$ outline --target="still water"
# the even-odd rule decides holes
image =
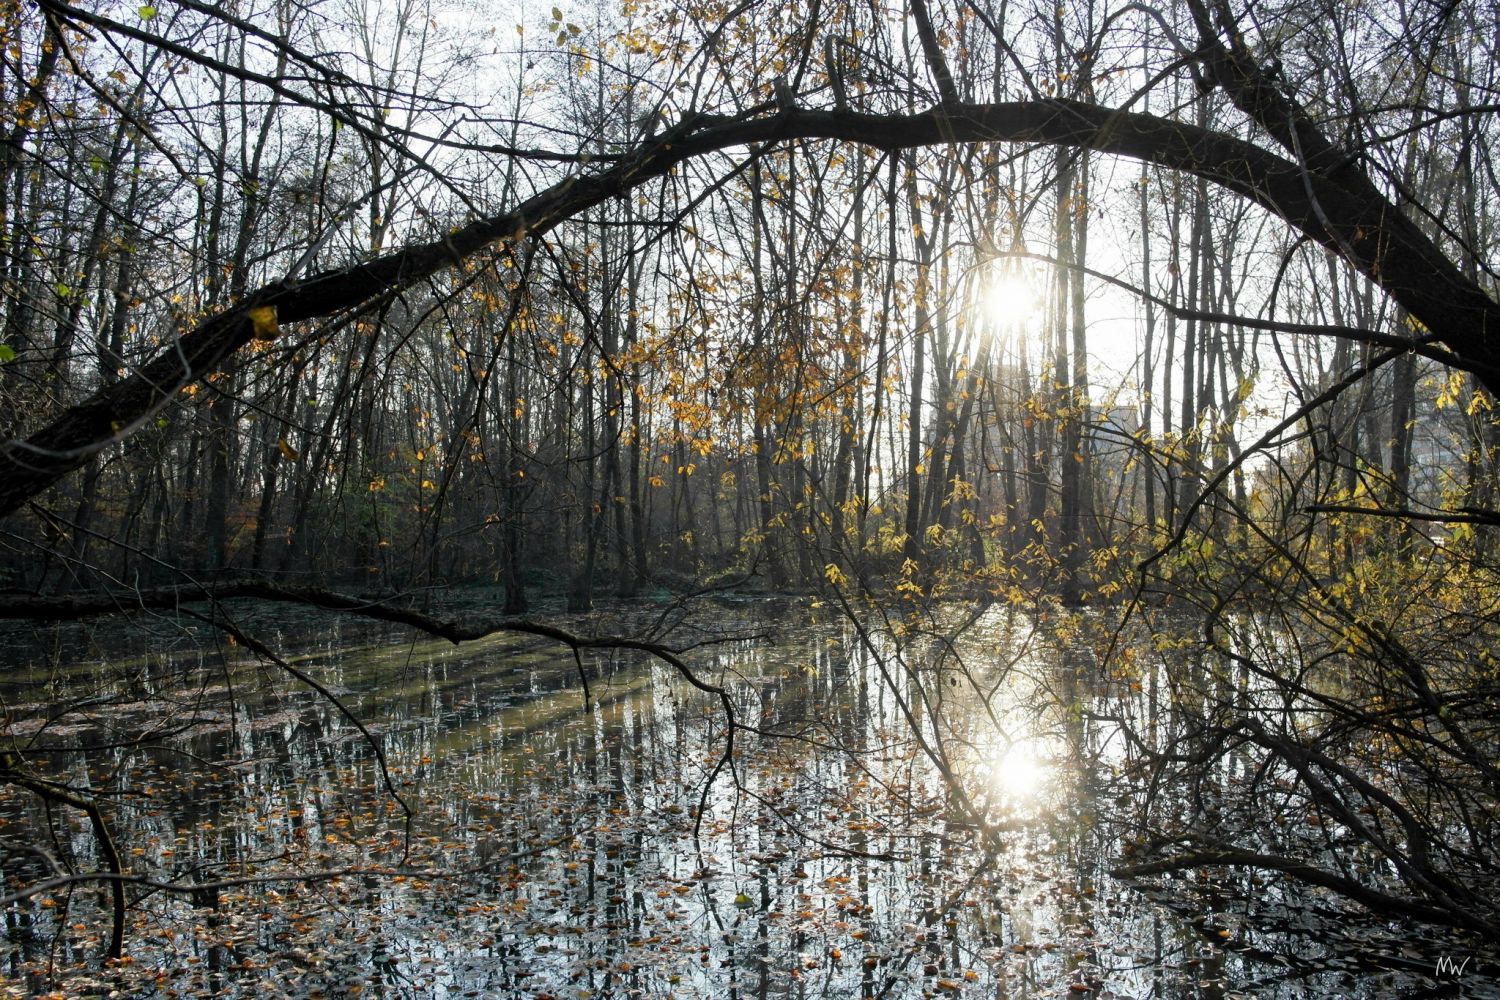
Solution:
[[[1153,713],[1151,684],[1112,685],[1102,678],[1086,618],[1062,628],[1042,617],[992,609],[922,629],[851,618],[826,605],[761,600],[613,607],[588,618],[548,617],[580,632],[664,635],[701,679],[730,693],[734,747],[724,706],[648,654],[570,649],[506,633],[457,647],[399,630],[307,617],[264,605],[235,606],[236,624],[336,695],[384,752],[384,772],[368,738],[338,708],[266,660],[173,617],[66,633],[12,631],[0,747],[22,751],[31,769],[103,802],[130,872],[161,882],[222,883],[188,895],[133,885],[125,962],[103,964],[108,894],[84,883],[9,904],[0,943],[0,987],[12,994],[186,996],[569,997],[1201,997],[1390,996],[1431,987],[1415,959],[1393,972],[1328,941],[1310,906],[1278,927],[1249,919],[1250,899],[1123,884],[1108,875],[1133,836],[1126,744],[1113,720]],[[84,817],[11,785],[0,790],[6,893],[47,877],[46,865],[96,871],[101,858]],[[1477,981],[1430,995],[1487,995]]]

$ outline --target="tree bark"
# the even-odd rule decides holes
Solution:
[[[1296,161],[1227,134],[1159,117],[1060,99],[955,106],[905,116],[787,109],[751,118],[693,115],[597,173],[568,179],[531,197],[513,210],[474,221],[439,241],[417,244],[357,265],[269,285],[180,336],[135,373],[66,410],[32,435],[0,445],[0,516],[12,512],[112,441],[134,430],[184,386],[222,368],[226,359],[256,336],[274,336],[281,325],[367,308],[411,282],[445,269],[497,242],[513,242],[544,234],[564,219],[629,191],[695,157],[736,147],[801,139],[823,138],[862,143],[886,150],[963,142],[1031,142],[1086,148],[1147,161],[1200,177],[1263,206],[1309,238],[1333,250],[1381,287],[1447,349],[1446,362],[1473,373],[1488,390],[1500,393],[1500,368],[1493,331],[1500,330],[1500,307],[1357,170],[1351,157],[1333,157],[1301,123],[1289,128],[1303,154]],[[1256,102],[1261,92],[1252,78],[1238,98],[1275,124],[1277,107]],[[1223,71],[1235,83],[1244,76],[1234,64]]]

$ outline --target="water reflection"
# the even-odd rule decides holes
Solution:
[[[1303,985],[1259,981],[1266,968],[1224,949],[1218,924],[1194,925],[1109,879],[1107,871],[1134,830],[1111,804],[1129,761],[1105,716],[1133,712],[1143,727],[1175,725],[1152,680],[1143,694],[1097,684],[1090,660],[1020,615],[982,617],[955,643],[877,633],[873,643],[817,609],[714,606],[705,617],[779,637],[718,642],[695,653],[694,666],[731,687],[742,729],[732,774],[703,792],[723,744],[725,720],[717,704],[647,657],[619,654],[586,657],[594,705],[585,706],[571,655],[535,641],[497,638],[459,648],[398,636],[354,642],[330,632],[281,640],[379,734],[400,791],[418,810],[410,836],[361,735],[331,706],[236,652],[215,650],[133,671],[73,669],[58,702],[25,708],[28,686],[11,682],[7,739],[72,783],[109,796],[114,820],[139,872],[242,879],[352,867],[362,874],[311,882],[245,883],[197,900],[151,894],[136,900],[130,969],[182,994],[444,996],[856,997],[1211,996],[1252,983],[1257,996],[1298,996]],[[70,899],[34,899],[7,909],[0,975],[39,992],[61,975],[99,977],[97,898],[85,891]],[[4,835],[65,843],[70,864],[87,871],[99,864],[83,826],[9,787],[0,791]],[[138,745],[103,739],[158,723],[168,714],[171,733]],[[7,880],[38,876],[6,855]]]
[[[1022,810],[1037,804],[1044,796],[1055,777],[1043,754],[1044,750],[1040,743],[1030,739],[993,745],[985,756],[981,771],[982,780],[1003,809]]]

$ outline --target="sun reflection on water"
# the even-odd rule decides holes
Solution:
[[[1008,812],[1022,811],[1039,805],[1048,797],[1047,793],[1054,779],[1053,771],[1041,746],[1030,739],[997,744],[989,751],[980,769],[984,784],[983,792],[991,804]]]

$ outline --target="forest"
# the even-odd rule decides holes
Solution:
[[[1500,345],[1494,257],[1500,208],[1500,8],[1474,0],[734,0],[500,5],[481,0],[4,0],[0,34],[0,990],[28,994],[522,996],[1468,996],[1500,991]]]

